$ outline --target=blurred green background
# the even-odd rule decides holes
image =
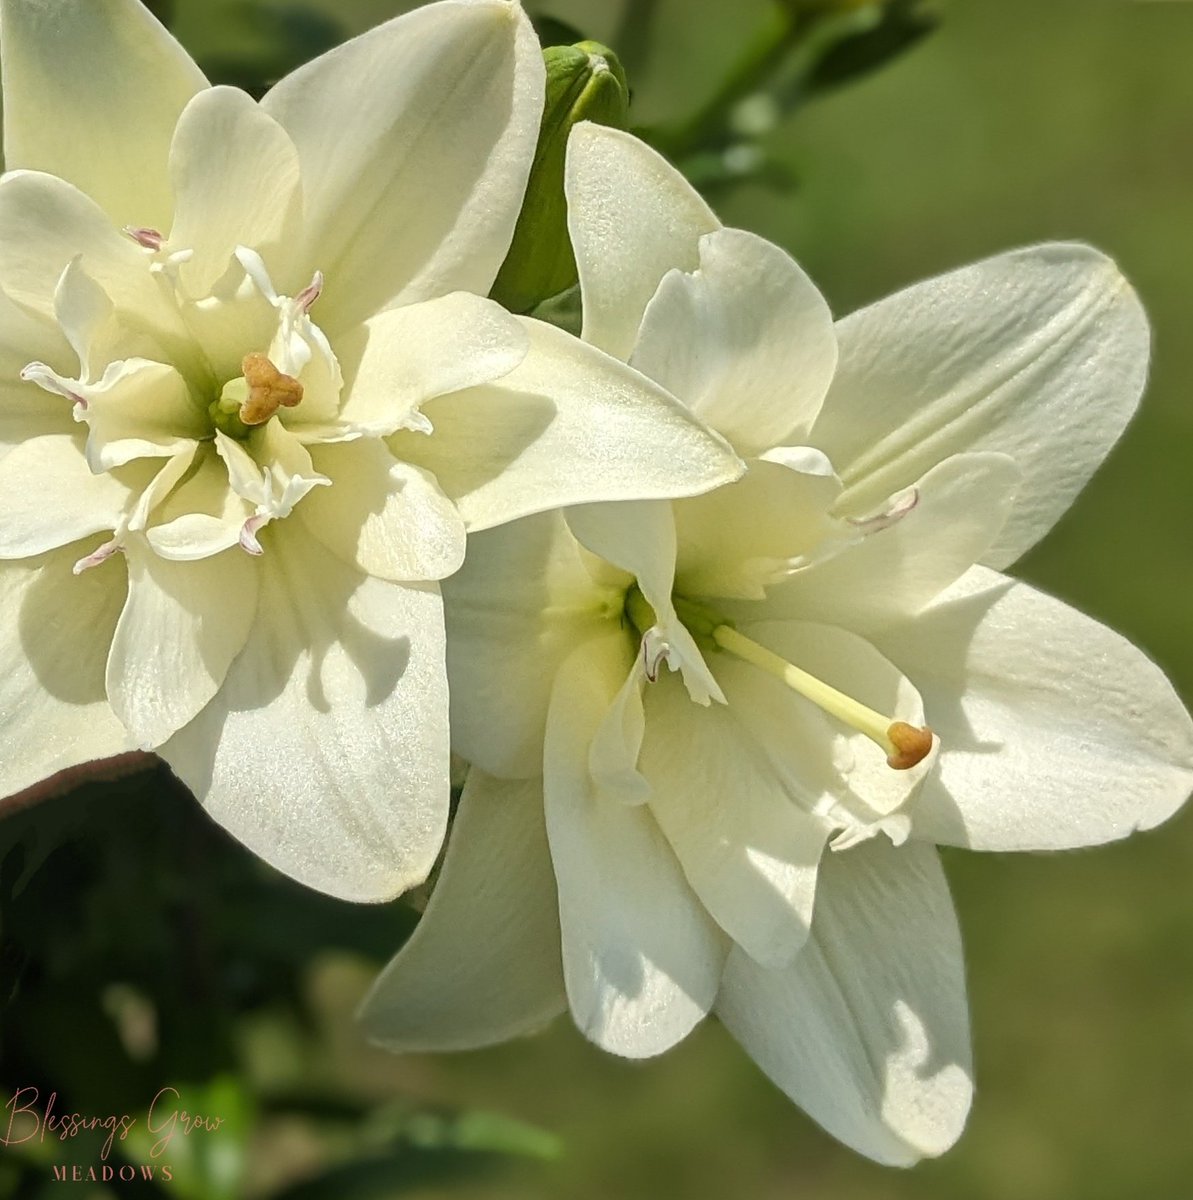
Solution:
[[[659,1061],[631,1064],[601,1055],[563,1022],[534,1040],[461,1057],[391,1059],[362,1045],[348,1021],[380,951],[410,926],[404,913],[309,902],[262,874],[246,900],[259,919],[256,981],[239,993],[237,1026],[224,1043],[267,1119],[246,1122],[242,1159],[256,1193],[313,1171],[359,1137],[311,1131],[340,1102],[346,1127],[365,1109],[389,1114],[378,1145],[398,1131],[408,1156],[447,1141],[519,1153],[477,1172],[408,1171],[405,1184],[308,1194],[619,1200],[810,1197],[856,1200],[963,1197],[979,1200],[1183,1200],[1193,1196],[1193,811],[1160,830],[1098,851],[1045,856],[947,856],[967,946],[979,1088],[967,1134],[946,1158],[902,1173],[870,1165],[824,1136],[773,1088],[713,1023]],[[1156,331],[1153,379],[1140,417],[1067,519],[1017,572],[1129,635],[1167,669],[1187,701],[1193,699],[1193,77],[1193,5],[1082,0],[959,0],[939,6],[940,28],[886,66],[798,108],[759,140],[769,166],[755,182],[719,182],[713,198],[723,218],[784,244],[814,276],[839,314],[925,276],[1016,245],[1049,238],[1085,239],[1115,256],[1142,296]],[[770,12],[770,0],[628,0],[527,0],[531,11],[553,15],[622,51],[632,76],[635,123],[669,123],[690,113],[717,88]],[[386,0],[308,0],[308,20],[287,44],[269,6],[175,0],[174,29],[197,57],[229,78],[253,79],[307,46],[413,6]],[[82,799],[129,807],[129,821],[188,820],[188,802],[158,776]],[[142,892],[108,914],[139,947],[136,924],[159,920],[158,966],[187,949],[188,900],[155,919]],[[101,868],[68,863],[56,849],[63,899],[87,914]],[[103,1025],[98,998],[74,991],[43,1033],[48,1045],[72,1025]],[[7,910],[7,936],[54,920],[34,882]],[[113,966],[102,995],[127,1039],[136,1035],[138,991],[112,992]],[[205,857],[207,921],[227,920],[232,902]],[[305,919],[322,951],[307,970],[283,945]],[[157,843],[159,876],[181,878],[182,836]],[[5,1096],[34,1049],[8,1040]],[[211,1002],[184,984],[198,1024],[217,1020]],[[240,854],[213,834],[205,853],[222,862]],[[642,28],[654,17],[652,38],[618,44],[619,31]],[[48,991],[70,968],[50,964],[36,977]],[[116,851],[111,871],[145,875]],[[97,1055],[95,1096],[105,1096],[104,1061]],[[281,992],[298,997],[293,1012],[274,1003]],[[187,1040],[185,1022],[158,1035]],[[146,965],[130,950],[129,976]]]

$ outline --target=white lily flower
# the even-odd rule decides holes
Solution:
[[[1103,842],[1164,821],[1193,789],[1193,724],[1161,671],[1118,635],[1000,571],[1048,530],[1109,449],[1137,404],[1147,370],[1148,328],[1138,301],[1110,261],[1083,246],[1047,245],[1000,256],[906,290],[837,323],[801,270],[776,246],[722,226],[676,171],[629,135],[582,125],[571,140],[567,197],[583,292],[585,337],[653,376],[732,442],[750,464],[745,478],[701,497],[669,503],[594,505],[534,517],[475,538],[466,567],[446,588],[455,749],[473,763],[438,886],[417,932],[378,981],[362,1013],[370,1035],[397,1050],[473,1047],[529,1031],[565,1008],[597,1045],[633,1058],[662,1052],[713,1011],[765,1072],[832,1134],[869,1157],[896,1165],[943,1152],[959,1135],[971,1100],[971,1063],[960,936],[934,842],[988,850],[1053,849]]]
[[[445,0],[382,25],[291,74],[257,104],[239,90],[212,86],[138,0],[2,0],[6,174],[0,189],[0,797],[61,769],[133,748],[156,749],[226,828],[282,871],[346,899],[386,899],[423,880],[439,850],[449,807],[449,748],[442,606],[436,582],[460,567],[467,531],[579,500],[689,494],[739,475],[742,464],[665,393],[610,356],[483,300],[510,243],[535,145],[543,93],[542,53],[520,5],[510,0]]]

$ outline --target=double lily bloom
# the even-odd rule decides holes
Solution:
[[[1087,247],[1051,244],[1004,255],[911,288],[834,324],[819,293],[784,252],[752,234],[724,228],[679,174],[631,135],[581,125],[570,140],[566,196],[583,297],[583,338],[663,387],[734,447],[748,467],[742,478],[690,499],[584,504],[471,536],[465,567],[445,584],[454,749],[472,764],[438,884],[418,930],[375,985],[362,1014],[372,1037],[398,1050],[465,1049],[529,1032],[565,1010],[596,1045],[633,1058],[666,1051],[712,1011],[783,1091],[844,1143],[881,1162],[904,1165],[945,1150],[959,1136],[973,1094],[961,942],[935,844],[990,850],[1059,849],[1108,841],[1166,820],[1193,790],[1193,723],[1160,670],[1118,635],[1002,572],[1053,526],[1122,431],[1145,384],[1149,331],[1139,303],[1112,263]]]
[[[449,810],[448,700],[440,581],[463,562],[466,533],[563,504],[692,494],[739,476],[742,461],[663,390],[602,351],[483,300],[509,247],[532,160],[543,101],[542,53],[521,6],[509,0],[446,0],[387,23],[294,72],[257,103],[237,89],[209,86],[195,64],[137,0],[3,0],[0,10],[7,172],[0,187],[0,797],[66,768],[136,748],[158,751],[219,822],[269,862],[310,885],[353,900],[390,898],[424,879],[440,850]]]

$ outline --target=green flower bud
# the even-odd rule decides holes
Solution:
[[[571,127],[582,120],[619,128],[627,127],[628,89],[624,72],[612,50],[589,40],[571,46],[549,47],[543,52],[547,73],[545,106],[535,156],[524,201],[512,243],[490,295],[513,312],[525,312],[576,284],[578,275],[566,225],[566,203],[563,188],[566,146]]]

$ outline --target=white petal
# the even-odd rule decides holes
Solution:
[[[1032,247],[993,258],[904,290],[837,323],[841,363],[811,441],[829,454],[847,486],[847,499],[860,508],[873,507],[953,452],[973,450],[1001,451],[1013,457],[1025,476],[1013,514],[984,561],[999,568],[1014,561],[1052,527],[1111,448],[1137,406],[1147,371],[1149,337],[1146,318],[1136,297],[1113,263],[1087,246],[1056,244]]]
[[[1059,601],[982,568],[976,568],[915,621],[876,638],[877,644],[916,681],[941,747],[937,771],[929,776],[913,810],[913,834],[941,842],[994,850],[1057,849],[1107,842],[1164,822],[1193,791],[1193,721],[1159,668],[1122,637]]]
[[[766,1074],[831,1134],[861,1153],[884,1164],[906,1166],[949,1149],[961,1132],[972,1097],[968,1025],[960,938],[946,882],[932,847],[911,844],[895,849],[880,839],[824,859],[811,941],[790,968],[779,971],[759,967],[740,951],[731,953],[716,1013]]]
[[[589,746],[633,661],[622,635],[613,634],[582,646],[567,660],[557,679],[550,706],[544,766],[547,829],[559,892],[564,970],[570,1009],[582,1033],[604,1049],[628,1057],[645,1057],[664,1051],[687,1035],[709,1010],[718,988],[725,950],[721,936],[683,878],[674,856],[645,806],[627,806],[597,790],[588,770]]]
[[[565,180],[569,228],[576,255],[583,300],[583,339],[626,361],[633,350],[645,309],[664,275],[671,270],[692,271],[699,265],[698,244],[701,236],[719,229],[719,221],[683,176],[652,149],[628,133],[586,123],[574,129],[569,139]]]
[[[358,575],[290,521],[279,525],[262,559],[258,617],[220,692],[201,714],[158,751],[217,821],[268,862],[307,885],[350,901],[389,899],[423,880],[434,862],[445,831],[449,796],[447,706],[441,603],[436,589],[393,584]]]
[[[130,538],[125,546],[129,574],[128,597],[113,637],[106,673],[107,692],[112,709],[144,749],[154,749],[194,717],[218,691],[235,656],[242,650],[256,616],[257,564],[238,549],[188,563],[159,558],[140,538]]]
[[[461,517],[427,472],[395,459],[380,440],[368,438],[350,442],[312,447],[312,459],[315,469],[332,480],[332,486],[314,489],[297,509],[309,529],[334,553],[370,574],[396,581],[439,580],[455,572],[464,561],[465,533]]]
[[[829,625],[791,621],[762,621],[742,624],[741,632],[806,672],[876,712],[919,728],[925,724],[925,708],[914,684],[868,642],[847,630]],[[830,715],[827,726],[846,747],[836,756],[851,790],[875,813],[889,814],[902,806],[931,769],[935,757],[931,754],[911,769],[895,770],[887,765],[886,752],[864,735]],[[812,757],[790,742],[785,750],[780,735],[771,740],[772,753],[777,757],[790,756],[789,761],[798,771],[800,757]],[[806,710],[814,706],[812,702],[791,692],[792,702]],[[762,694],[754,685],[746,695],[754,704]],[[771,710],[777,716],[786,707],[773,699]]]
[[[377,315],[336,342],[346,379],[345,398],[338,417],[341,423],[364,432],[386,434],[422,425],[417,413],[424,401],[502,378],[525,358],[530,340],[520,324],[493,302],[459,291],[430,301],[412,304]]]
[[[170,172],[177,205],[167,244],[170,251],[192,250],[194,256],[180,265],[179,273],[186,290],[196,298],[204,297],[227,268],[237,245],[252,247],[268,265],[284,266],[276,252],[300,237],[301,187],[297,150],[282,127],[244,93],[233,87],[214,87],[197,94],[182,113],[170,149]]]
[[[163,557],[176,560],[193,560],[220,553],[237,545],[244,523],[255,511],[230,485],[228,471],[216,450],[209,442],[199,449],[195,470],[153,510],[146,536],[154,551]]]
[[[98,473],[143,457],[166,457],[178,454],[209,434],[210,426],[205,414],[194,403],[186,380],[172,365],[136,358],[111,363],[97,383],[79,385],[77,390],[86,402],[85,416],[89,429],[86,452],[89,464]]]
[[[756,960],[772,966],[788,964],[805,942],[811,922],[818,863],[832,826],[810,811],[823,797],[826,761],[831,769],[830,741],[814,716],[810,730],[799,712],[782,727],[782,739],[773,747],[736,701],[757,686],[763,693],[760,704],[773,706],[776,696],[762,673],[720,659],[717,667],[729,704],[705,708],[694,705],[675,679],[661,678],[646,694],[646,733],[638,766],[650,787],[649,806],[678,857],[688,881],[721,927]],[[814,755],[804,759],[800,751],[810,742]],[[789,713],[793,707],[785,696],[776,697]],[[820,746],[808,733],[821,735]]]
[[[675,581],[676,531],[670,502],[646,502],[579,505],[566,512],[569,527],[589,551],[631,575],[656,615],[656,625],[647,634],[642,650],[650,677],[656,676],[662,661],[673,671],[680,671],[693,699],[702,704],[724,701],[720,690],[692,636],[678,618],[671,599]]]
[[[543,747],[550,690],[558,669],[576,646],[618,626],[630,580],[604,581],[593,577],[588,559],[558,512],[549,512],[471,536],[463,569],[443,583],[446,622],[453,747],[459,755],[486,771],[507,778],[538,776],[542,773]],[[627,638],[628,653],[633,653],[633,641]]]
[[[544,826],[541,782],[503,783],[473,769],[469,775],[453,824],[445,860],[426,910],[414,934],[376,980],[358,1016],[369,1039],[396,1052],[470,1050],[536,1031],[567,1008],[561,967],[557,893]]]
[[[18,306],[0,289],[0,456],[25,439],[52,433],[68,433],[74,429],[71,405],[20,378],[21,369],[34,360],[49,364],[52,369],[69,373],[75,369],[71,348],[62,335],[55,320],[48,315],[38,315]]]
[[[487,294],[512,237],[536,141],[543,97],[543,68],[540,48],[520,5],[500,0],[449,0],[407,13],[339,47],[288,76],[265,97],[262,107],[288,129],[302,160],[308,225],[308,266],[326,272],[327,289],[319,304],[328,332],[348,328],[385,307],[428,299],[456,290]]]
[[[193,95],[208,84],[184,50],[138,0],[4,0],[0,10],[3,29],[4,147],[8,169],[27,168],[54,174],[81,188],[105,209],[114,224],[168,228],[172,207],[166,165],[171,137],[180,112]]]
[[[723,228],[700,239],[698,268],[690,273],[676,270],[665,275],[646,309],[630,364],[668,389],[743,454],[754,454],[780,443],[802,440],[817,414],[833,376],[838,354],[829,306],[807,276],[784,251],[754,234]]]
[[[767,591],[766,614],[840,624],[864,634],[896,623],[921,610],[979,559],[996,538],[1012,507],[1020,478],[1016,464],[1006,455],[994,453],[956,454],[930,469],[914,486],[914,491],[894,504],[904,514],[889,525],[865,534],[837,554],[814,563]]]
[[[815,551],[838,527],[828,513],[840,493],[840,483],[832,474],[812,474],[775,461],[754,459],[742,479],[700,496],[673,503],[678,540],[677,589],[686,596],[764,598],[767,587],[789,574],[794,560]]]
[[[104,694],[104,661],[125,594],[125,573],[118,559],[76,578],[71,569],[84,550],[76,544],[21,563],[0,563],[0,713],[4,750],[0,758],[0,796],[8,796],[62,769],[132,749],[135,742],[111,712]]]
[[[724,442],[701,427],[674,399],[636,372],[556,328],[534,320],[521,319],[530,336],[531,351],[523,363],[499,382],[436,399],[424,408],[436,432],[429,438],[404,431],[390,442],[397,456],[430,469],[459,507],[471,532],[540,511],[601,500],[656,499],[698,493],[737,477],[744,467]]]
[[[151,337],[165,348],[161,356],[180,366],[189,363],[195,352],[172,305],[165,302],[160,281],[150,271],[150,258],[129,238],[118,231],[104,212],[84,194],[62,180],[47,175],[21,171],[0,178],[0,284],[13,300],[51,319],[57,319],[55,293],[62,274],[73,261],[80,258],[83,270],[107,292],[121,322]]]
[[[24,441],[0,460],[0,558],[26,557],[60,547],[96,532],[116,529],[130,500],[130,490],[111,474],[93,474],[87,466],[81,436],[68,434],[51,434]]]

